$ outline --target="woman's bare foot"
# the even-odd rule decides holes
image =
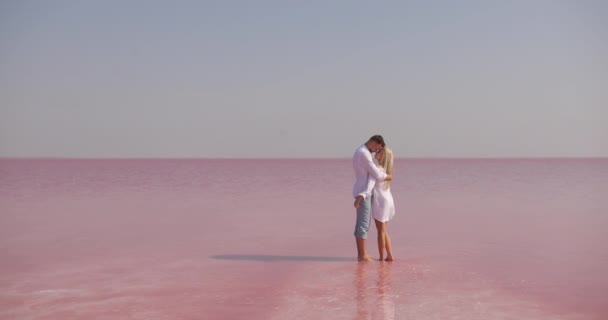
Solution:
[[[362,257],[358,257],[358,261],[361,262],[373,261],[372,257],[368,256],[364,256]]]
[[[393,261],[394,260],[392,256],[390,255],[384,260],[387,261]]]

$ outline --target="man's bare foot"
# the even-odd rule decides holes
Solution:
[[[385,260],[386,261],[393,261],[394,260],[392,256],[389,255]]]
[[[361,262],[373,261],[373,259],[369,256],[364,256],[362,257],[358,257],[358,261]]]
[[[383,260],[384,262],[384,258],[382,256],[380,257],[379,257],[378,261],[382,262]]]

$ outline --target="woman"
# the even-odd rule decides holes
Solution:
[[[374,219],[378,233],[379,261],[393,261],[391,240],[387,228],[387,223],[395,216],[395,207],[393,197],[390,190],[391,181],[369,181],[368,187],[373,185],[372,196],[372,215]],[[394,168],[393,153],[390,148],[385,147],[376,153],[374,161],[376,165],[382,168],[388,175],[393,175]],[[386,250],[386,259],[384,254]]]

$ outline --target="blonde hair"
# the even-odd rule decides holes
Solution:
[[[393,174],[394,168],[394,160],[393,153],[391,149],[387,147],[384,147],[383,150],[382,158],[380,162],[380,166],[384,168],[386,174],[391,175]],[[390,188],[391,182],[392,181],[385,181],[384,187],[386,191]]]

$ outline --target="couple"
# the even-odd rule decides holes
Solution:
[[[367,255],[365,242],[370,225],[371,220],[373,216],[378,233],[379,261],[393,261],[391,242],[387,229],[387,222],[395,216],[395,208],[393,199],[390,189],[394,164],[392,150],[385,146],[384,138],[379,135],[374,135],[356,150],[353,156],[353,166],[355,173],[355,183],[353,189],[354,204],[357,214],[354,236],[355,235],[359,261],[372,261],[371,257]],[[386,259],[384,254],[386,250]]]

